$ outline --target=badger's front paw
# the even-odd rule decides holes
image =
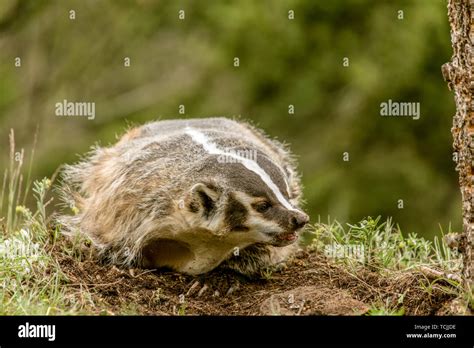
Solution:
[[[238,279],[231,279],[233,280],[226,279],[214,280],[204,276],[194,279],[189,285],[185,294],[186,297],[197,298],[215,297],[224,296],[229,296],[236,293],[240,287],[240,283]]]
[[[205,294],[210,294],[211,292],[209,285],[206,283],[202,283],[198,280],[194,280],[192,284],[188,289],[186,293],[186,297],[198,297],[198,298]],[[213,296],[219,296],[218,290],[214,292]]]

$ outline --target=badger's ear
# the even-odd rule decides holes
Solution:
[[[215,209],[217,200],[219,199],[221,194],[221,190],[213,184],[207,183],[198,183],[191,187],[189,194],[190,198],[189,204],[189,208],[192,212],[196,212],[203,211],[203,214],[207,217]]]

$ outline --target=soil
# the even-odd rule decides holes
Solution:
[[[67,279],[66,283],[77,295],[82,297],[86,289],[89,294],[97,314],[117,315],[122,314],[163,315],[365,315],[372,308],[388,307],[393,309],[404,308],[405,315],[442,315],[455,313],[456,296],[454,292],[446,291],[449,285],[431,281],[424,273],[413,271],[409,272],[393,271],[384,274],[364,268],[349,270],[347,266],[337,264],[321,255],[313,252],[302,252],[283,269],[272,273],[261,279],[248,279],[231,271],[218,269],[199,277],[195,277],[164,270],[120,269],[115,266],[103,265],[92,257],[80,258],[66,255],[58,250],[52,250],[56,253],[59,264]],[[425,290],[431,284],[430,291]]]

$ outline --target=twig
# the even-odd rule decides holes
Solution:
[[[449,280],[453,280],[459,283],[462,283],[462,278],[457,274],[452,273],[448,273],[424,266],[420,266],[418,269],[421,273],[425,275],[427,278],[434,279],[444,278]]]

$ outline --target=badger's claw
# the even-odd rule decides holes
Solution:
[[[203,279],[195,280],[188,289],[185,295],[187,297],[203,298],[208,296],[217,297],[221,296],[221,292],[225,296],[229,296],[237,292],[240,288],[240,284],[239,280],[233,280],[230,285],[224,284],[221,286],[214,286],[209,283]]]
[[[240,287],[240,283],[238,280],[234,282],[228,289],[226,293],[226,296],[228,296],[237,291]]]
[[[209,285],[206,283],[202,281],[197,280],[193,282],[193,283],[189,288],[186,293],[187,298],[188,297],[198,297],[198,298],[205,294],[209,289]]]
[[[197,297],[201,297],[209,288],[210,287],[206,284],[204,284],[202,288],[199,291],[197,295]]]
[[[200,283],[197,279],[191,286],[186,293],[186,296],[191,296],[197,291],[200,286]]]

